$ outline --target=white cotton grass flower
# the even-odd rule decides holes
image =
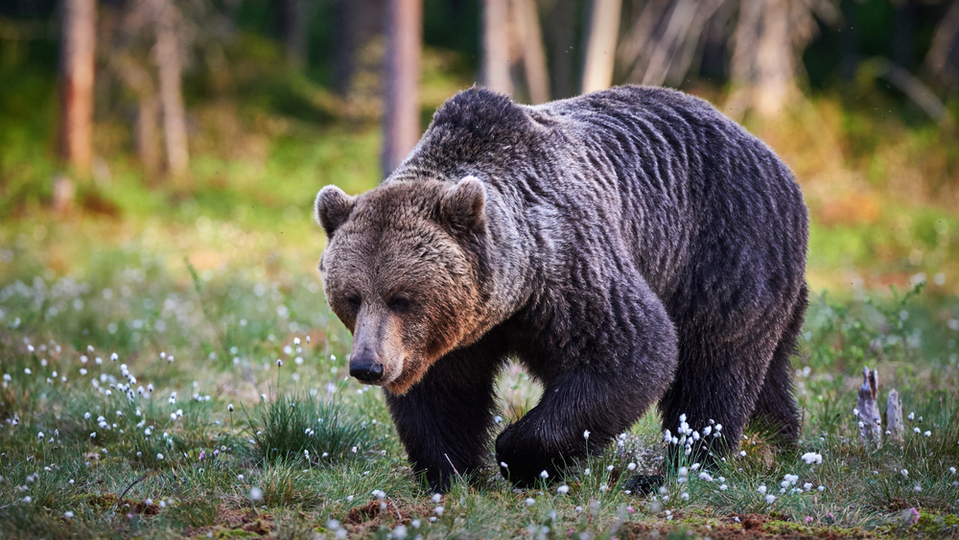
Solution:
[[[526,498],[524,502],[525,504],[525,506],[529,507],[536,503],[535,499],[531,498]]]
[[[774,495],[770,494],[768,495],[766,495],[765,500],[767,504],[772,504],[776,499],[776,497]]]
[[[584,439],[588,440],[591,432],[589,430],[585,430],[583,433],[583,435]]]
[[[818,453],[813,452],[809,452],[802,455],[801,459],[807,464],[811,465],[812,464],[822,464],[822,455]]]
[[[249,496],[252,501],[260,501],[263,497],[263,493],[261,488],[255,486],[250,489]]]
[[[546,479],[549,477],[549,473],[545,470],[543,470],[539,475],[542,479]]]
[[[434,508],[434,513],[438,516],[442,516],[445,510],[445,506],[439,505]]]
[[[568,493],[570,489],[571,488],[567,485],[562,485],[557,488],[557,493],[560,495],[564,495]]]

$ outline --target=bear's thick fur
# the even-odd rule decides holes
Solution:
[[[494,378],[508,359],[517,359],[545,388],[540,403],[497,437],[496,458],[511,481],[530,483],[544,470],[554,475],[566,461],[597,452],[657,402],[666,428],[676,429],[684,413],[690,429],[701,430],[712,420],[723,425],[722,437],[708,437],[709,450],[735,451],[746,423],[760,418],[789,441],[797,436],[800,422],[791,392],[790,361],[806,308],[807,211],[792,173],[768,147],[702,100],[666,88],[622,87],[537,106],[518,106],[504,96],[476,88],[457,94],[437,111],[427,132],[407,159],[378,188],[354,198],[329,185],[316,196],[316,215],[330,239],[320,265],[327,297],[334,312],[354,334],[350,373],[364,382],[383,385],[390,412],[415,471],[423,471],[434,489],[445,489],[454,470],[466,475],[483,465],[495,411]]]

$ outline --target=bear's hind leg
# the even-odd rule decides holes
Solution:
[[[681,427],[684,419],[688,438],[693,437],[691,452],[685,461],[707,464],[737,450],[744,428],[752,413],[775,345],[774,339],[763,334],[735,343],[723,343],[720,337],[680,331],[680,364],[672,385],[660,402],[660,408],[664,430],[669,430],[673,437],[682,439]],[[684,445],[678,444],[667,447],[667,469],[676,467],[685,451]],[[743,357],[752,359],[747,365]]]
[[[804,284],[799,299],[793,309],[792,317],[788,326],[785,330],[775,351],[764,381],[751,421],[757,423],[761,429],[767,430],[782,442],[788,444],[794,443],[798,437],[801,428],[799,411],[792,391],[793,387],[791,379],[791,356],[796,353],[798,337],[800,333],[807,304],[807,289]]]

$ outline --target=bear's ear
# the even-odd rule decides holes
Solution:
[[[334,185],[328,185],[320,190],[315,201],[315,219],[324,229],[328,238],[332,238],[335,230],[347,220],[355,204],[355,197],[350,196]]]
[[[472,231],[481,227],[485,222],[485,213],[486,193],[484,184],[474,176],[470,175],[463,178],[444,193],[440,202],[440,214],[443,220],[455,229],[466,231]]]

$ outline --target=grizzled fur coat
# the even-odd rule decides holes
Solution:
[[[444,489],[455,470],[463,475],[483,466],[495,411],[494,378],[508,359],[517,359],[545,388],[539,404],[499,434],[494,449],[503,474],[515,482],[530,483],[544,470],[555,476],[567,461],[597,452],[656,403],[662,414],[664,428],[677,432],[683,414],[690,431],[721,423],[695,452],[736,450],[745,424],[758,419],[791,441],[798,434],[799,420],[791,390],[790,361],[806,308],[807,211],[793,175],[770,148],[704,101],[677,91],[646,87],[622,87],[536,106],[518,106],[504,96],[476,88],[459,93],[440,108],[416,149],[380,187],[354,198],[329,185],[317,196],[317,218],[331,240],[320,264],[331,307],[355,335],[350,372],[367,383],[384,385],[390,411],[413,466],[437,489]]]

